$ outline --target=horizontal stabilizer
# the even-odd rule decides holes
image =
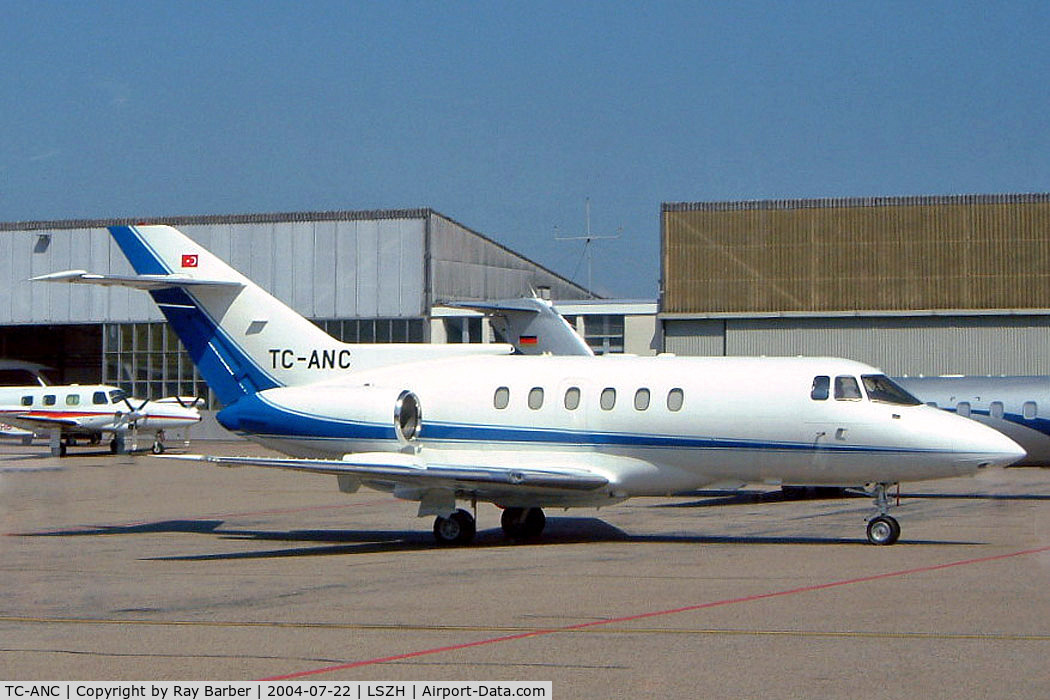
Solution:
[[[227,287],[240,288],[245,285],[237,281],[200,279],[182,275],[149,274],[137,275],[121,275],[95,274],[82,270],[69,270],[32,277],[29,281],[59,282],[108,286],[121,286],[150,291],[174,288],[199,287]]]
[[[538,488],[583,491],[595,490],[609,484],[605,477],[582,470],[542,470],[463,466],[445,466],[425,463],[416,456],[397,453],[356,453],[339,460],[251,457],[232,457],[201,455],[171,455],[164,458],[197,461],[224,466],[255,466],[325,474],[348,475],[366,479],[371,478],[420,486],[441,487],[495,485],[526,490]]]

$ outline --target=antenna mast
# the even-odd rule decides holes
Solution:
[[[586,222],[585,235],[581,236],[568,236],[564,237],[555,235],[555,239],[561,241],[567,241],[584,240],[584,254],[587,264],[587,271],[588,279],[587,290],[593,297],[593,250],[591,243],[597,240],[611,240],[620,238],[622,234],[622,226],[618,228],[616,235],[594,235],[591,233],[590,214],[590,197],[587,197],[585,201]]]

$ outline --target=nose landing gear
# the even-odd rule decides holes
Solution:
[[[901,528],[897,520],[888,514],[889,506],[887,495],[887,491],[892,484],[880,483],[873,486],[872,491],[877,514],[868,520],[867,529],[867,538],[870,543],[876,545],[892,545],[899,539]]]

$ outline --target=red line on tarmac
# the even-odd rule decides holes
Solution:
[[[496,637],[487,639],[342,664],[259,679],[261,681],[274,681],[287,680],[430,655],[563,632],[569,632],[594,627],[608,625],[750,602],[911,575],[1041,553],[1050,551],[1050,545],[1042,547],[1009,553],[915,568],[771,592],[619,617]]]

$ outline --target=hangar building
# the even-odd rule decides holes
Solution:
[[[580,300],[593,298],[586,290],[484,236],[430,209],[226,216],[171,217],[149,220],[177,227],[334,336],[349,342],[463,342],[481,340],[463,332],[464,318],[434,318],[433,307],[445,300],[489,300],[519,297],[545,287],[555,299]],[[132,269],[104,227],[131,223],[135,220],[25,221],[0,225],[0,358],[35,362],[53,368],[52,379],[60,383],[106,383],[119,386],[136,397],[209,396],[208,389],[148,295],[127,288],[31,283],[29,277],[69,269],[132,275]]]
[[[664,203],[661,214],[662,247],[660,317],[666,351],[684,355],[836,355],[872,363],[893,375],[988,374],[1050,374],[1050,194]]]

